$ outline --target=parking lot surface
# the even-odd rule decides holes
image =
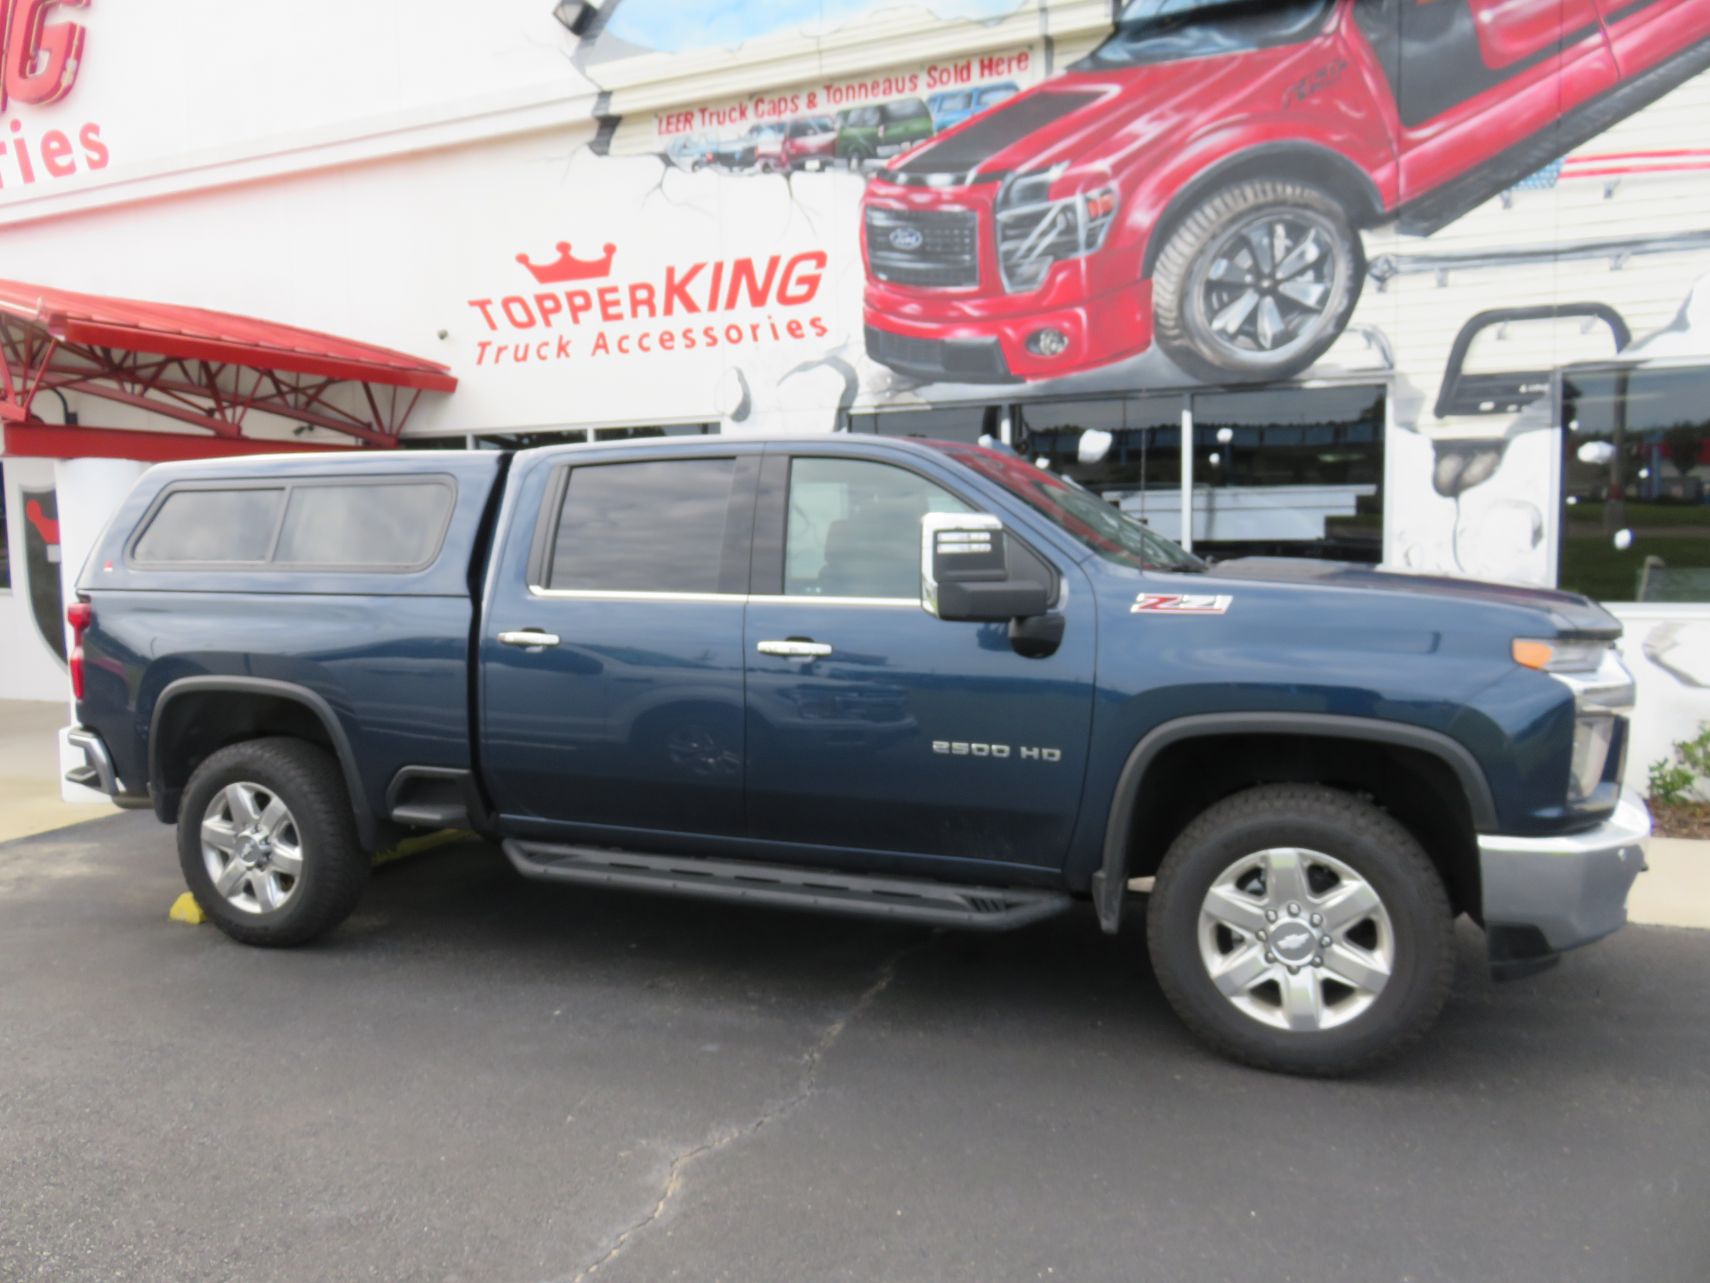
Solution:
[[[1705,1280],[1710,1258],[1710,932],[1634,927],[1533,981],[1493,988],[1478,969],[1478,932],[1464,928],[1459,988],[1434,1035],[1391,1070],[1351,1083],[1292,1081],[1231,1066],[1198,1049],[1169,1014],[1149,974],[1140,930],[1109,940],[1080,914],[1007,936],[979,937],[544,886],[519,880],[492,848],[453,844],[379,870],[356,917],[321,945],[293,952],[259,952],[165,918],[181,886],[170,831],[135,812],[0,846],[0,1279],[927,1280]]]

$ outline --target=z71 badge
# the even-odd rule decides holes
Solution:
[[[1141,593],[1131,608],[1131,613],[1208,614],[1220,615],[1227,612],[1232,602],[1231,595],[1153,594]]]

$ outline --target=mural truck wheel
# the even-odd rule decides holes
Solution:
[[[1158,257],[1153,274],[1157,342],[1188,375],[1210,382],[1255,382],[1288,379],[1311,367],[1343,332],[1361,293],[1366,269],[1363,246],[1343,207],[1331,196],[1307,183],[1255,178],[1216,191],[1178,224]]]

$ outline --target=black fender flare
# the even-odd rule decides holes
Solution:
[[[1144,773],[1162,750],[1185,740],[1215,736],[1273,734],[1300,734],[1378,743],[1421,750],[1441,760],[1454,774],[1466,799],[1476,832],[1495,832],[1498,826],[1494,797],[1488,781],[1476,758],[1462,743],[1443,733],[1405,723],[1365,717],[1312,713],[1265,712],[1259,713],[1219,713],[1189,716],[1165,722],[1145,734],[1130,753],[1119,776],[1107,816],[1101,864],[1092,879],[1092,895],[1102,931],[1114,935],[1119,928],[1127,882],[1129,835]]]
[[[1329,195],[1341,197],[1355,231],[1386,216],[1383,198],[1371,176],[1345,154],[1319,142],[1303,141],[1277,144],[1245,146],[1202,171],[1169,197],[1148,234],[1140,274],[1149,280],[1166,241],[1183,217],[1221,188],[1248,178],[1264,177],[1308,183],[1325,189]]]
[[[379,842],[378,824],[369,806],[353,750],[343,724],[325,697],[306,687],[281,680],[244,676],[201,675],[174,679],[161,692],[150,715],[148,749],[149,779],[157,782],[163,779],[161,756],[164,750],[160,729],[170,702],[185,694],[216,692],[255,694],[296,702],[313,714],[327,732],[346,783],[359,836],[365,847],[371,849]],[[156,815],[162,822],[173,823],[176,798],[157,785],[153,791]]]

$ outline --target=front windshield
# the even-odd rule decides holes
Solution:
[[[1076,66],[1105,69],[1229,54],[1300,41],[1317,32],[1335,0],[1128,0],[1116,22],[1114,33]]]
[[[1204,562],[1074,481],[1042,469],[1005,450],[954,444],[939,446],[959,462],[1007,490],[1066,533],[1107,560],[1136,569],[1193,572],[1205,570]]]

